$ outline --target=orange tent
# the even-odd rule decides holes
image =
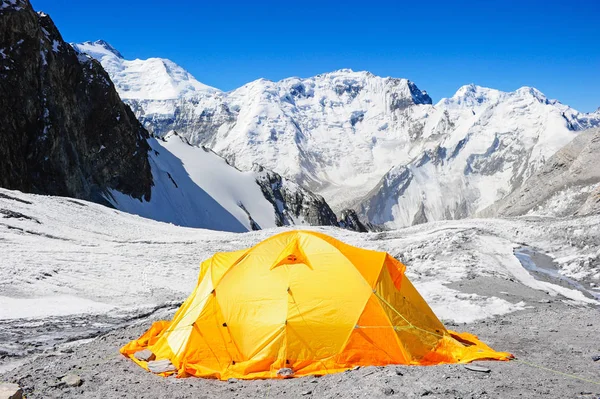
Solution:
[[[404,274],[405,266],[387,253],[356,248],[323,234],[310,231],[289,231],[274,236],[248,249],[226,253],[218,253],[202,263],[197,287],[182,305],[171,322],[161,321],[154,324],[142,337],[127,344],[120,351],[147,369],[149,363],[137,359],[133,354],[144,349],[150,349],[158,360],[169,359],[179,376],[252,379],[277,377],[283,375],[301,376],[333,373],[359,366],[398,364],[413,365],[429,365],[447,363],[464,363],[480,359],[509,360],[512,356],[508,353],[494,351],[471,334],[454,332],[446,329]]]

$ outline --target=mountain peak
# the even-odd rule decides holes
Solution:
[[[504,93],[498,90],[484,87],[472,83],[461,86],[451,98],[444,98],[438,103],[450,106],[457,106],[474,107],[492,102],[497,102]]]
[[[548,99],[542,92],[535,88],[527,86],[524,86],[518,89],[517,89],[515,93],[521,95],[526,95],[534,97],[536,99],[541,102],[548,102]]]
[[[350,68],[343,68],[336,70],[332,71],[332,73],[352,73],[356,72],[354,71]]]
[[[86,53],[94,58],[100,60],[105,56],[114,56],[120,59],[124,59],[121,53],[115,48],[107,42],[103,40],[97,40],[95,41],[88,41],[81,43],[71,43],[72,47],[81,52]]]
[[[104,40],[98,40],[93,42],[89,41],[81,43],[72,43],[71,46],[80,53],[84,53],[99,61],[109,74],[121,97],[125,99],[152,100],[162,100],[178,98],[185,95],[197,93],[219,92],[219,90],[199,82],[186,70],[170,60],[162,58],[156,58],[128,60],[124,59],[121,53]]]
[[[524,86],[512,92],[505,92],[495,89],[479,86],[472,83],[461,87],[460,87],[454,95],[448,99],[443,99],[440,101],[447,105],[455,104],[456,105],[462,105],[470,107],[497,102],[507,96],[530,97],[542,103],[549,103],[550,101],[543,93],[534,87]]]
[[[485,96],[493,92],[498,92],[498,90],[492,89],[474,84],[475,83],[471,83],[466,85],[461,86],[454,95],[453,98],[462,97]]]
[[[360,77],[364,78],[368,77],[372,77],[376,76],[371,73],[372,72],[362,70],[360,71],[356,71],[352,69],[348,68],[343,68],[335,70],[329,72],[321,73],[313,77],[334,77],[332,78],[341,77],[349,77],[356,78]]]
[[[124,58],[120,52],[110,44],[103,40],[101,39],[96,41],[92,44],[99,46],[100,46],[108,51],[109,51],[115,55],[120,58]]]

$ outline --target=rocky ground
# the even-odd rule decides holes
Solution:
[[[118,397],[157,398],[276,398],[280,397],[349,398],[363,397],[498,398],[600,398],[600,362],[592,359],[600,354],[600,312],[597,299],[600,292],[600,216],[560,219],[541,218],[481,219],[428,223],[401,230],[362,234],[334,228],[318,229],[352,245],[389,252],[407,265],[407,275],[435,312],[450,329],[474,333],[495,349],[513,353],[519,360],[508,362],[478,362],[491,371],[487,373],[468,370],[464,365],[421,367],[396,366],[363,368],[340,374],[285,380],[219,382],[214,380],[165,378],[150,374],[119,354],[118,348],[142,334],[156,318],[169,319],[178,305],[192,291],[197,279],[198,263],[218,251],[229,251],[251,246],[282,229],[236,234],[184,228],[140,218],[87,202],[0,190],[0,277],[0,382],[19,383],[28,398],[95,398]],[[60,380],[70,374],[79,375],[69,385]]]
[[[449,324],[448,328],[473,332],[494,348],[512,352],[518,360],[507,362],[478,362],[477,364],[491,370],[487,373],[468,370],[465,365],[368,367],[333,375],[282,380],[236,381],[225,382],[193,378],[180,379],[173,377],[163,378],[145,371],[118,353],[119,347],[142,333],[151,324],[148,320],[107,333],[90,342],[71,348],[41,355],[14,370],[0,374],[0,380],[17,383],[24,388],[27,398],[82,398],[130,397],[143,398],[305,398],[365,398],[388,397],[417,398],[596,398],[600,397],[600,361],[594,361],[593,357],[600,354],[600,343],[598,332],[600,325],[600,311],[597,307],[576,305],[540,291],[525,288],[519,283],[491,278],[482,278],[460,284],[463,292],[487,291],[492,284],[508,298],[516,296],[536,305],[520,311],[469,324]],[[69,388],[59,380],[70,373],[81,377],[82,385]]]

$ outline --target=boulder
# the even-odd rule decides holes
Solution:
[[[19,385],[12,383],[6,383],[0,382],[0,399],[23,399],[23,392]]]
[[[61,383],[65,384],[67,386],[71,387],[75,387],[79,386],[83,384],[83,381],[80,376],[79,376],[75,374],[68,374],[61,378]]]
[[[159,360],[149,361],[147,365],[150,372],[157,373],[171,372],[176,371],[176,369],[174,365],[167,359],[163,359]]]
[[[277,375],[285,378],[290,377],[294,375],[294,371],[290,368],[282,368],[278,370]]]

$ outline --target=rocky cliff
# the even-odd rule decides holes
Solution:
[[[75,197],[105,203],[104,194],[111,189],[138,198],[150,198],[152,178],[147,155],[149,147],[146,141],[148,135],[129,108],[120,99],[108,75],[97,61],[83,54],[79,54],[64,40],[48,15],[35,12],[27,0],[3,0],[0,6],[0,113],[0,186],[30,192]]]
[[[277,220],[277,226],[300,224],[317,225],[325,225],[338,226],[338,221],[336,216],[322,196],[314,194],[295,183],[283,178],[278,174],[259,165],[255,164],[252,169],[256,175],[256,180],[260,187],[265,197],[273,206]]]

